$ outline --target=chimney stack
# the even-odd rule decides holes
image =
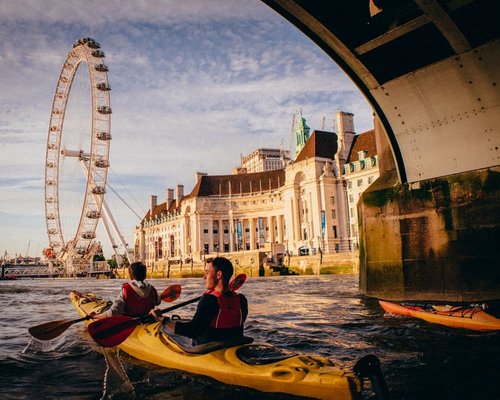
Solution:
[[[151,195],[150,200],[150,217],[154,216],[153,215],[154,208],[157,206],[157,196],[155,195]]]
[[[171,205],[174,200],[174,189],[168,188],[166,194],[166,206],[167,210],[169,209]]]
[[[180,205],[182,198],[184,195],[184,185],[177,185],[176,192],[176,207],[178,208]]]
[[[336,113],[337,126],[338,130],[338,156],[341,163],[341,168],[346,161],[349,153],[351,148],[355,133],[354,128],[354,124],[353,120],[354,114],[340,111]]]

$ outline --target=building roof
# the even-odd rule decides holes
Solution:
[[[295,160],[295,162],[306,160],[308,158],[318,157],[321,158],[333,159],[338,149],[338,144],[337,135],[333,132],[315,130],[305,144],[305,145]]]
[[[260,172],[234,175],[207,176],[202,176],[197,182],[191,193],[187,197],[226,196],[230,194],[234,195],[256,193],[278,189],[284,185],[285,181],[285,173],[284,169],[278,169]]]
[[[162,214],[163,213],[173,213],[180,209],[180,204],[177,208],[177,203],[175,199],[172,199],[169,203],[171,204],[167,204],[167,201],[164,202],[157,205],[153,208],[153,212],[151,214],[151,209],[148,209],[148,210],[143,220],[147,220],[153,217],[155,217]],[[185,199],[186,196],[181,197]]]
[[[347,161],[348,163],[353,162],[359,161],[359,151],[366,151],[365,157],[373,157],[377,154],[375,136],[375,130],[373,129],[354,136],[353,142]]]

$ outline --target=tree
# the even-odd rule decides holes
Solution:
[[[105,261],[105,258],[102,253],[98,254],[95,254],[93,258],[93,261]]]

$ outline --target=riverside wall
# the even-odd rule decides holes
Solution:
[[[355,252],[302,256],[296,256],[286,257],[283,261],[283,272],[279,272],[266,262],[265,253],[253,252],[225,253],[219,255],[229,258],[232,262],[235,269],[235,274],[244,273],[250,277],[285,275],[290,274],[307,275],[332,274],[359,274],[359,252]],[[197,262],[177,263],[176,264],[170,263],[165,260],[157,261],[154,266],[148,267],[148,278],[179,278],[202,277],[204,273],[204,263]],[[116,278],[128,278],[127,270],[119,267],[115,272]]]

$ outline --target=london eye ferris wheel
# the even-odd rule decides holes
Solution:
[[[90,38],[83,38],[75,42],[63,64],[54,95],[48,132],[45,169],[45,215],[49,246],[45,254],[50,258],[74,262],[87,258],[96,251],[96,228],[103,209],[109,163],[109,155],[111,136],[111,125],[110,88],[107,75],[108,68],[104,63],[105,55],[96,41]],[[81,64],[87,64],[90,81],[91,111],[90,145],[88,149],[78,148],[74,149],[64,148],[62,140],[64,136],[64,125],[68,101],[76,72]],[[69,232],[63,232],[62,225],[60,185],[60,177],[62,172],[63,158],[76,157],[82,165],[85,177],[85,186],[79,221]]]

